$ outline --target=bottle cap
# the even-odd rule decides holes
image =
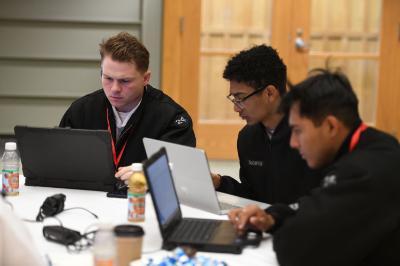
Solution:
[[[5,150],[16,150],[16,143],[14,142],[6,142],[5,145]]]
[[[141,226],[133,225],[119,225],[114,227],[114,231],[116,236],[119,237],[140,237],[144,235],[144,231]]]
[[[142,163],[133,163],[131,166],[131,170],[136,172],[139,171],[143,171],[143,167]]]

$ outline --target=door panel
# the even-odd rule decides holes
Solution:
[[[272,7],[274,0],[253,0],[249,1],[233,0],[202,0],[200,67],[199,96],[199,119],[197,125],[197,131],[198,146],[204,148],[210,158],[237,159],[236,142],[238,132],[245,124],[233,110],[233,104],[225,98],[229,93],[229,83],[222,78],[223,71],[230,57],[241,50],[263,43],[271,44],[272,16]]]
[[[379,46],[381,6],[381,0],[368,0],[364,1],[352,0],[339,0],[335,1],[323,0],[311,0],[311,17],[309,47],[309,64],[308,69],[319,68],[328,68],[332,70],[339,70],[343,72],[348,76],[359,99],[359,109],[362,119],[367,123],[371,125],[375,125],[376,102],[378,74]]]

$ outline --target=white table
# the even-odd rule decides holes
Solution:
[[[64,226],[81,232],[91,225],[100,223],[110,223],[115,225],[127,223],[127,199],[106,198],[106,192],[42,187],[23,186],[24,180],[22,176],[20,183],[20,196],[8,197],[8,200],[13,204],[15,213],[22,218],[35,219],[39,209],[46,197],[59,193],[66,194],[65,208],[78,207],[83,207],[93,212],[99,216],[99,220],[95,219],[92,215],[82,210],[77,209],[68,211],[57,216],[62,222]],[[83,265],[93,265],[91,250],[87,250],[77,254],[72,254],[68,253],[65,247],[61,245],[46,241],[42,235],[42,229],[43,225],[58,224],[54,219],[46,219],[44,223],[25,223],[33,237],[36,244],[43,253],[49,257],[53,265],[72,265],[76,266]],[[267,235],[258,248],[246,247],[240,255],[198,252],[199,254],[226,261],[230,265],[278,265],[275,254],[272,249],[272,242]],[[156,217],[150,195],[147,195],[146,202],[146,215],[145,222],[136,224],[143,226],[145,233],[143,248],[142,263],[132,263],[132,265],[140,265],[144,263],[148,257],[159,258],[171,254],[170,251],[160,250],[162,241]],[[220,216],[182,205],[181,208],[184,217],[227,219],[227,216]]]

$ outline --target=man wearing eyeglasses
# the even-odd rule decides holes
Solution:
[[[240,163],[240,183],[231,177],[212,174],[214,186],[219,191],[267,203],[293,203],[301,196],[306,194],[310,189],[318,185],[317,179],[305,177],[312,174],[305,162],[300,156],[298,152],[291,148],[289,144],[290,138],[290,130],[287,117],[278,110],[281,102],[281,98],[286,92],[286,67],[276,50],[263,44],[241,52],[230,59],[224,71],[223,76],[230,84],[230,93],[227,97],[234,105],[234,110],[242,119],[246,120],[247,125],[240,131],[237,142],[237,147]]]

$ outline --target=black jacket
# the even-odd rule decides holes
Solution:
[[[125,166],[135,162],[141,162],[147,158],[142,140],[144,136],[147,137],[190,146],[196,146],[196,141],[195,136],[193,131],[191,118],[185,110],[161,91],[147,85],[142,100],[138,108],[131,117],[122,132],[120,138],[116,144],[117,153],[119,153],[127,139],[127,144],[118,166]],[[60,123],[60,127],[67,127],[83,129],[102,129],[107,130],[106,108],[108,109],[112,134],[114,141],[116,127],[114,115],[111,106],[102,89],[98,90],[79,99],[72,103],[64,115]]]
[[[292,203],[315,187],[319,185],[319,180],[316,179],[314,172],[309,169],[306,163],[301,157],[298,152],[290,147],[290,129],[286,116],[281,121],[270,139],[266,133],[265,128],[262,124],[250,125],[245,126],[240,132],[238,138],[237,147],[240,163],[240,183],[231,177],[223,176],[218,191],[232,194],[271,204],[276,203]]]
[[[282,206],[277,205],[265,210],[276,217],[280,226],[273,232],[273,243],[280,266],[305,265],[309,266],[318,265],[353,265],[400,265],[400,148],[396,139],[375,129],[369,128],[363,132],[355,149],[349,153],[349,143],[354,130],[343,144],[336,158],[335,162],[326,169],[322,183],[322,187],[313,190],[311,194],[300,199],[298,211],[289,211]]]

